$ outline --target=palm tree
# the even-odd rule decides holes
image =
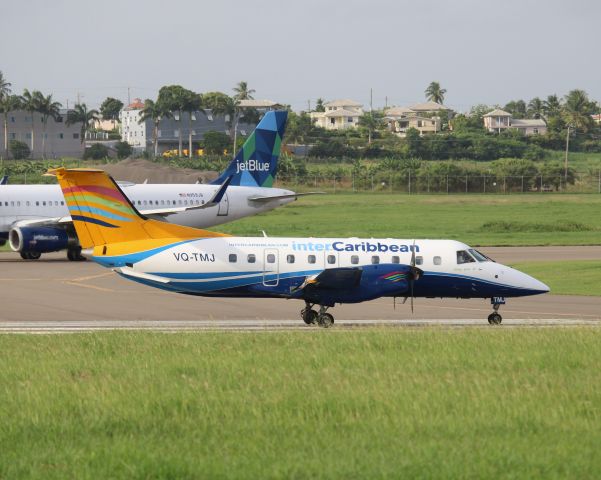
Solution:
[[[371,111],[373,112],[368,112],[359,118],[359,125],[367,130],[368,134],[368,144],[371,144],[373,132],[377,130],[383,126],[383,121],[382,116],[379,112]]]
[[[35,90],[31,92],[25,88],[21,97],[22,108],[27,111],[30,115],[31,121],[31,155],[33,158],[34,152],[34,136],[35,130],[34,113],[40,111],[40,106],[43,96],[40,91]]]
[[[4,146],[5,156],[7,159],[9,155],[8,128],[8,116],[9,112],[21,109],[21,98],[17,95],[5,95],[0,101],[0,112],[2,112],[4,124],[3,123],[4,131]]]
[[[543,102],[544,106],[544,112],[547,118],[550,117],[559,116],[561,112],[562,106],[560,99],[555,94],[548,96],[546,100]]]
[[[446,89],[442,89],[439,82],[433,81],[429,85],[425,91],[426,99],[442,105],[444,101],[444,97],[447,91]]]
[[[202,107],[202,96],[196,93],[186,89],[183,99],[182,104],[182,111],[187,112],[189,118],[188,153],[188,157],[192,159],[192,116],[194,112],[199,112],[206,115],[205,111]]]
[[[42,115],[43,132],[42,141],[42,155],[45,160],[45,146],[47,123],[49,117],[50,117],[56,120],[60,114],[60,107],[63,105],[59,102],[55,102],[52,98],[52,94],[50,94],[46,97],[41,96],[39,107],[39,111]]]
[[[153,144],[154,156],[158,157],[158,130],[161,119],[173,117],[171,113],[161,102],[156,102],[150,99],[146,99],[144,106],[140,113],[139,124],[149,119],[153,121]]]
[[[10,95],[11,91],[10,86],[11,88],[11,83],[6,80],[1,70],[0,73],[0,100],[1,100]]]
[[[233,96],[235,106],[234,115],[234,141],[233,152],[235,155],[236,149],[237,131],[238,127],[239,113],[239,105],[242,100],[250,100],[254,99],[253,95],[256,91],[253,89],[249,89],[246,81],[241,81],[232,89],[235,93],[234,98]]]
[[[235,122],[236,108],[236,103],[234,97],[230,97],[224,94],[218,97],[216,102],[212,106],[212,112],[216,115],[223,115],[226,120],[225,121],[230,133],[230,137],[233,141],[234,135],[233,127]]]
[[[163,105],[171,112],[178,124],[178,155],[182,157],[182,149],[183,141],[181,123],[182,116],[185,99],[188,91],[181,86],[177,85],[163,86],[159,91],[158,99],[157,101]]]
[[[537,119],[544,118],[544,103],[539,97],[535,97],[528,103],[527,110],[527,114],[531,117]]]
[[[80,136],[81,143],[84,143],[87,131],[91,128],[95,120],[99,120],[100,116],[98,111],[94,109],[88,109],[85,103],[75,105],[74,109],[69,111],[67,115],[66,125],[69,126],[77,123],[81,123]]]
[[[575,128],[587,131],[591,128],[593,121],[591,115],[595,110],[595,104],[589,100],[588,95],[585,91],[576,89],[569,92],[564,98],[564,113],[567,123],[575,127]]]

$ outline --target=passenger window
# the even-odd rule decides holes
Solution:
[[[43,206],[46,206],[46,201],[41,202],[43,203]],[[11,202],[11,206],[15,205],[14,204],[14,202]]]
[[[374,264],[378,264],[380,263],[380,259],[379,256],[372,256],[371,259],[371,263]]]
[[[328,255],[327,258],[327,263],[330,264],[334,264],[336,263],[336,259],[335,255]]]
[[[17,201],[17,206],[20,207],[20,201]]]
[[[229,262],[232,263],[236,263],[237,261],[237,255],[235,254],[229,254]]]
[[[275,263],[275,255],[273,254],[268,254],[267,257],[267,263]]]
[[[423,263],[423,257],[421,256],[416,256],[415,261],[416,265],[422,265]]]
[[[314,255],[308,255],[308,263],[311,264],[315,264],[316,262],[316,256]]]
[[[256,262],[256,258],[255,254],[249,254],[247,257],[247,262],[250,263],[254,263]]]
[[[441,265],[441,257],[439,256],[434,256],[433,259],[433,264],[436,265]]]
[[[394,264],[398,264],[400,263],[400,259],[399,256],[392,256],[392,262],[390,262]]]
[[[359,263],[359,259],[358,255],[352,255],[351,258],[351,264],[357,264]]]
[[[58,206],[58,201],[55,201],[55,206]]]
[[[36,206],[39,206],[39,201],[36,201]],[[6,204],[7,206],[7,201]]]
[[[295,262],[295,256],[291,254],[290,254],[288,255],[287,256],[287,263],[291,264]]]
[[[26,203],[26,206],[30,206],[30,202],[28,200]]]
[[[143,202],[143,205],[147,205],[147,201],[145,199]]]
[[[59,202],[61,203],[61,206],[64,206],[64,201]]]
[[[476,261],[466,252],[468,251],[457,251],[457,264],[473,263]]]

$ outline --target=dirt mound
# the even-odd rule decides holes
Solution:
[[[208,183],[218,177],[217,172],[211,171],[203,171],[186,168],[176,168],[142,159],[126,159],[114,164],[109,164],[99,165],[98,168],[102,169],[109,173],[115,179],[121,181],[128,181],[138,183],[142,183],[146,180],[150,183],[173,183],[192,184],[198,181],[201,183]]]

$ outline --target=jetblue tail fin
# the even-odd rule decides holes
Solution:
[[[0,180],[0,185],[7,185],[8,183],[8,175],[4,175]]]
[[[243,146],[224,172],[211,184],[223,184],[226,179],[231,176],[231,185],[240,186],[250,186],[271,187],[276,175],[282,139],[285,131],[287,116],[287,111],[269,111],[263,117],[252,134],[247,139]]]

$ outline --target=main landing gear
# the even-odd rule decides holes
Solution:
[[[498,312],[499,309],[501,304],[499,303],[495,303],[494,302],[493,307],[494,312],[489,315],[488,318],[488,323],[491,325],[500,325],[502,321],[502,317]]]
[[[71,261],[86,261],[87,259],[81,253],[82,250],[81,247],[75,247],[77,248],[72,248],[68,249],[67,254],[67,258]]]
[[[20,255],[22,259],[27,260],[36,260],[40,258],[41,257],[41,253],[37,252],[20,252]]]
[[[308,303],[310,302],[305,302],[305,308],[301,312],[301,317],[307,325],[311,325],[316,324],[321,327],[326,328],[333,326],[334,322],[334,318],[331,314],[327,313],[328,306],[321,305],[318,313],[313,307],[315,304]]]

